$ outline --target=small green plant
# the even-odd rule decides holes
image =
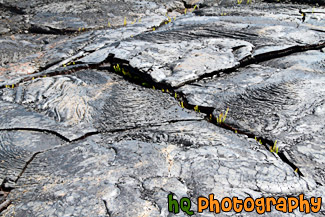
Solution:
[[[225,122],[229,109],[228,107],[227,109],[224,116],[223,121],[224,122]]]
[[[165,91],[163,88],[162,90],[163,94]]]
[[[187,12],[187,8],[185,8],[184,12],[185,16]]]
[[[132,75],[128,72],[123,69],[125,68],[122,68],[122,72],[124,76],[131,78],[132,78]]]
[[[182,108],[184,108],[184,105],[182,100],[181,103],[180,103]]]
[[[78,29],[79,32],[84,31],[85,31],[85,28],[83,27],[81,28],[80,26]]]
[[[126,26],[127,24],[127,20],[125,16],[124,20],[124,24],[122,25]]]
[[[114,65],[113,67],[116,73],[121,73],[121,69],[118,63],[115,67]]]
[[[270,147],[270,151],[272,152],[276,152],[274,153],[278,154],[278,147],[276,146],[277,140],[275,140],[274,145]]]
[[[225,122],[229,109],[228,107],[226,111],[224,115],[222,112],[219,114],[219,117],[216,117],[216,119],[217,123],[221,124],[221,123]]]
[[[116,66],[113,66],[114,69],[117,74],[121,74],[121,73],[125,76],[131,78],[132,78],[132,74],[131,76],[130,72],[124,70],[124,68],[121,68],[118,63]]]
[[[150,87],[150,85],[148,83],[144,82],[143,81],[142,86],[146,87]]]
[[[295,171],[297,174],[299,169],[297,168],[296,168]]]
[[[156,30],[154,26],[152,29],[154,32]]]
[[[200,113],[200,111],[198,107],[198,106],[197,104],[194,108],[194,112],[195,111]]]
[[[152,86],[153,90],[156,90],[155,86]]]
[[[243,0],[237,0],[237,3],[240,4],[241,4]]]
[[[174,96],[176,100],[178,96],[176,92],[175,91],[175,95]]]
[[[193,12],[197,7],[197,5],[195,5],[193,9]]]
[[[222,123],[221,118],[223,115],[221,112],[219,115],[219,117],[216,117],[216,120],[218,124],[221,124]]]
[[[110,29],[111,25],[109,21],[108,21],[107,27],[108,26]]]

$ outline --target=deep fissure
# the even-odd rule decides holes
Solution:
[[[148,88],[153,88],[157,89],[162,90],[172,96],[176,93],[178,97],[175,97],[182,105],[185,108],[191,110],[195,110],[194,108],[196,105],[189,104],[184,94],[175,91],[174,88],[169,85],[156,82],[149,76],[141,72],[137,69],[130,66],[125,60],[121,60],[111,57],[110,62],[111,64],[110,71],[114,71],[118,74],[121,74],[116,72],[113,66],[117,64],[121,64],[121,68],[125,67],[124,68],[127,72],[131,73],[131,76],[121,75],[127,80],[138,85],[144,86]],[[254,138],[262,142],[262,144],[269,152],[271,147],[274,145],[274,142],[266,138],[259,136],[254,135],[254,134],[242,131],[224,123],[217,123],[215,119],[210,120],[210,115],[214,116],[212,113],[214,109],[213,107],[197,106],[198,110],[202,113],[206,114],[205,119],[210,122],[214,124],[227,130],[230,130],[235,133],[245,135],[249,138]],[[289,165],[293,170],[297,172],[299,176],[303,176],[303,175],[297,166],[286,157],[284,153],[280,150],[277,154],[283,162]],[[292,51],[287,54],[286,51],[279,55],[290,55]],[[269,52],[271,57],[274,57],[274,52]],[[251,59],[252,63],[254,63],[255,59]],[[137,79],[133,79],[134,75]],[[299,49],[304,49],[302,48],[298,46]],[[247,65],[250,63],[247,60]],[[143,81],[147,82],[145,85]],[[325,44],[321,45],[325,47]],[[144,77],[138,77],[142,75]],[[314,46],[311,48],[314,49]],[[295,52],[301,52],[297,51]]]

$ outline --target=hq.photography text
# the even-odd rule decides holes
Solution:
[[[263,214],[266,212],[272,212],[272,207],[276,210],[285,213],[292,213],[296,209],[307,214],[311,212],[316,213],[320,211],[322,203],[322,197],[311,197],[310,199],[306,199],[302,193],[297,197],[280,197],[276,198],[272,197],[263,197],[254,199],[249,197],[244,199],[240,199],[237,197],[226,197],[221,200],[220,201],[214,198],[214,194],[210,194],[206,197],[201,196],[197,198],[197,208],[196,212],[201,213],[204,211],[218,213],[235,211],[233,212],[239,213],[243,211],[250,212],[255,211],[259,214]],[[186,197],[181,198],[180,201],[173,198],[173,194],[168,194],[168,210],[172,213],[177,214],[181,211],[189,215],[193,215],[195,213],[191,208],[191,200]]]

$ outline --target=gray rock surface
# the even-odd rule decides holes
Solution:
[[[168,191],[176,194],[177,198],[188,196],[194,201],[198,196],[213,193],[220,199],[227,196],[258,197],[276,194],[296,194],[310,190],[315,189],[316,185],[312,179],[300,178],[292,169],[275,155],[266,150],[256,142],[219,128],[203,121],[181,122],[163,125],[158,127],[148,127],[128,132],[101,135],[89,137],[85,140],[55,148],[38,155],[25,172],[18,183],[29,187],[18,187],[11,192],[13,201],[18,200],[27,201],[16,205],[16,216],[21,216],[27,211],[32,216],[37,214],[64,215],[81,215],[102,216],[106,214],[105,205],[110,214],[114,216],[129,216],[134,215],[165,216],[168,212],[166,204]],[[128,204],[134,206],[132,210],[124,210]],[[86,210],[82,201],[87,199],[88,203]],[[37,207],[43,207],[41,212],[37,211]]]
[[[322,0],[316,5],[294,4],[289,1],[216,1],[204,0],[166,1],[155,0],[137,1],[60,1],[0,0],[0,210],[1,216],[174,216],[168,209],[168,194],[172,193],[175,199],[190,198],[195,216],[261,216],[256,212],[224,212],[217,214],[206,211],[197,213],[197,198],[213,193],[218,200],[227,197],[251,198],[270,197],[297,197],[302,193],[307,198],[322,197],[322,206],[319,212],[307,214],[296,209],[293,213],[284,213],[273,209],[263,216],[325,216],[325,154],[324,150],[325,130],[325,52],[325,11]],[[299,10],[307,14],[304,23]],[[187,216],[182,210],[177,216]]]

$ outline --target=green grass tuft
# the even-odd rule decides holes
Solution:
[[[218,124],[224,123],[226,119],[229,109],[228,107],[226,111],[224,115],[222,112],[219,114],[219,117],[216,117],[216,120]]]
[[[274,145],[270,147],[270,151],[273,152],[275,152],[277,155],[278,153],[279,148],[276,146],[277,140],[275,140]]]
[[[194,108],[195,111],[200,113],[200,111],[198,107],[198,106],[197,104]]]

